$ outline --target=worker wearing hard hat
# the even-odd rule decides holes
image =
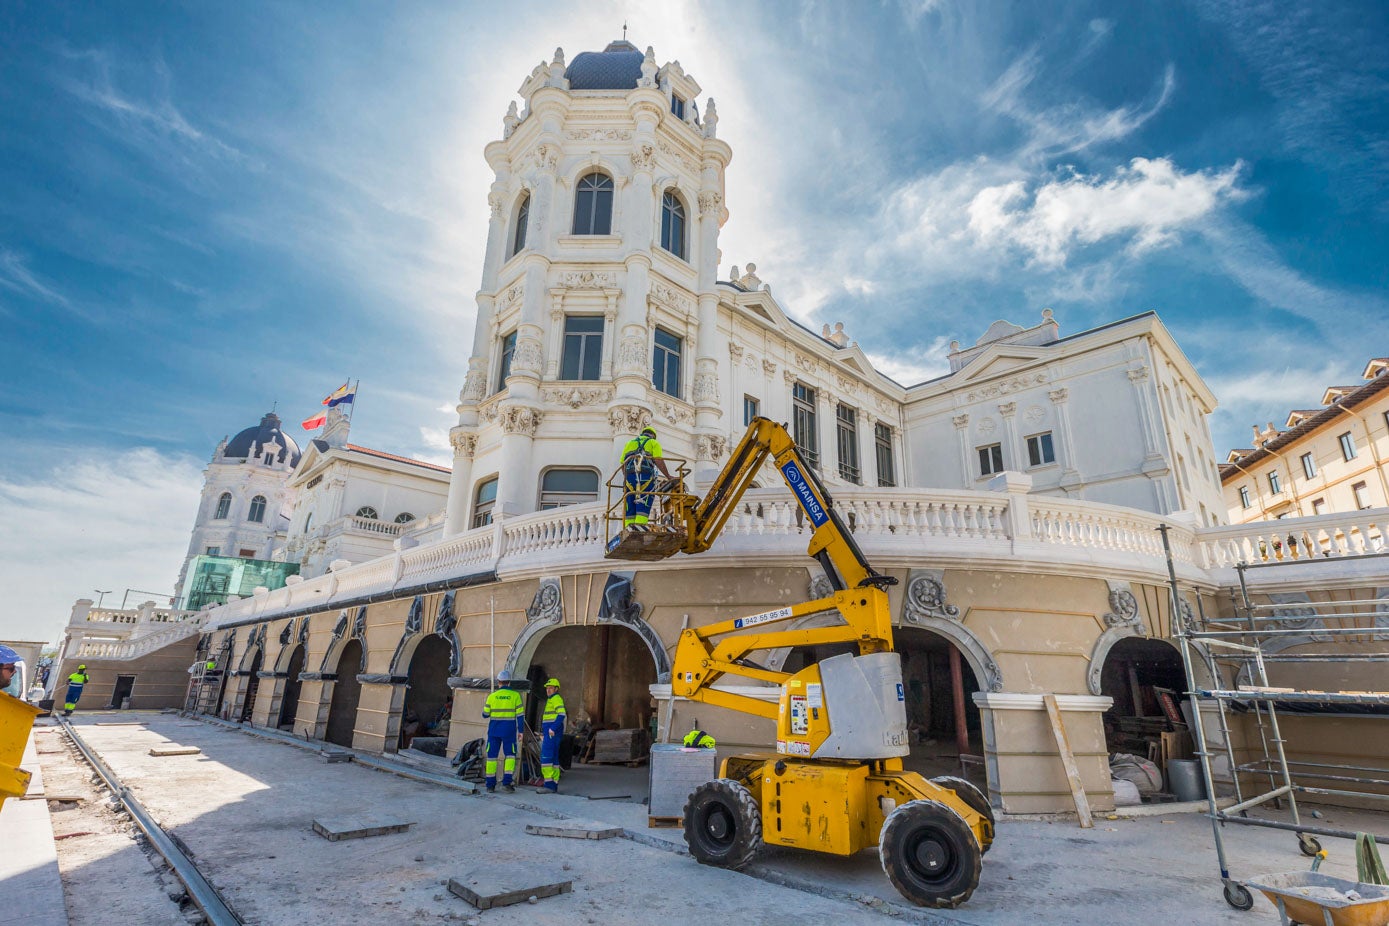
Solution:
[[[76,671],[68,675],[68,683],[65,697],[64,716],[70,716],[81,696],[84,686],[89,680],[85,664],[78,664]]]
[[[699,729],[695,729],[686,734],[683,740],[683,746],[687,748],[715,748],[716,744],[715,738],[709,734]]]
[[[17,698],[22,698],[21,686],[23,682],[19,668],[20,658],[17,652],[8,646],[0,644],[0,691]]]
[[[668,479],[672,478],[663,459],[663,452],[653,427],[644,427],[637,437],[627,442],[622,453],[622,465],[624,484],[624,527],[644,531],[649,521],[654,498],[652,493],[657,470]]]
[[[504,791],[514,792],[513,779],[515,772],[518,731],[518,722],[522,715],[524,702],[522,695],[511,686],[511,673],[504,669],[497,673],[498,687],[488,695],[483,710],[483,717],[488,720],[487,743],[485,763],[485,785],[487,793],[494,793],[497,783],[497,760],[499,755],[504,755],[502,785]]]
[[[564,701],[559,693],[560,685],[558,679],[551,677],[545,683],[545,690],[547,697],[542,715],[541,748],[540,760],[543,785],[540,791],[545,792],[557,792],[561,769],[559,758],[560,743],[563,735],[566,716]]]

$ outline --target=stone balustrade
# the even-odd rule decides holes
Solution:
[[[1202,529],[1197,537],[1198,563],[1206,569],[1231,567],[1239,563],[1304,560],[1313,558],[1332,559],[1384,551],[1384,529],[1389,521],[1389,507],[1356,511]]]
[[[77,658],[93,660],[103,659],[122,660],[134,659],[158,650],[200,632],[204,627],[207,617],[206,613],[194,616],[187,612],[175,612],[187,616],[159,630],[130,639],[117,641],[107,640],[85,640],[80,643],[75,654]]]

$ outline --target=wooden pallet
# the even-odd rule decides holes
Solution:
[[[648,816],[648,828],[678,828],[683,826],[683,818],[679,816]]]

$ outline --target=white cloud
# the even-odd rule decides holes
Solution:
[[[876,369],[902,385],[909,386],[949,373],[949,338],[937,337],[927,346],[902,349],[891,355],[865,353]]]
[[[72,307],[69,299],[50,285],[42,280],[29,269],[26,259],[19,253],[0,247],[0,287],[25,296],[32,297],[67,308]]]
[[[127,588],[171,594],[188,544],[202,486],[202,464],[190,456],[173,456],[145,447],[95,460],[65,455],[78,461],[50,473],[45,479],[23,483],[0,477],[0,523],[8,527],[0,533],[0,582],[9,592],[3,633],[26,639],[57,639],[76,599],[95,596],[94,588],[115,590],[105,604],[119,603]],[[135,604],[152,597],[143,594]]]

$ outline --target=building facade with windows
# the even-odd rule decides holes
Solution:
[[[1389,358],[1374,358],[1368,361],[1359,384],[1327,387],[1322,394],[1320,407],[1291,410],[1281,430],[1269,422],[1265,428],[1253,427],[1254,447],[1231,450],[1219,470],[1230,523],[1236,524],[1293,517],[1313,517],[1389,506]]]

